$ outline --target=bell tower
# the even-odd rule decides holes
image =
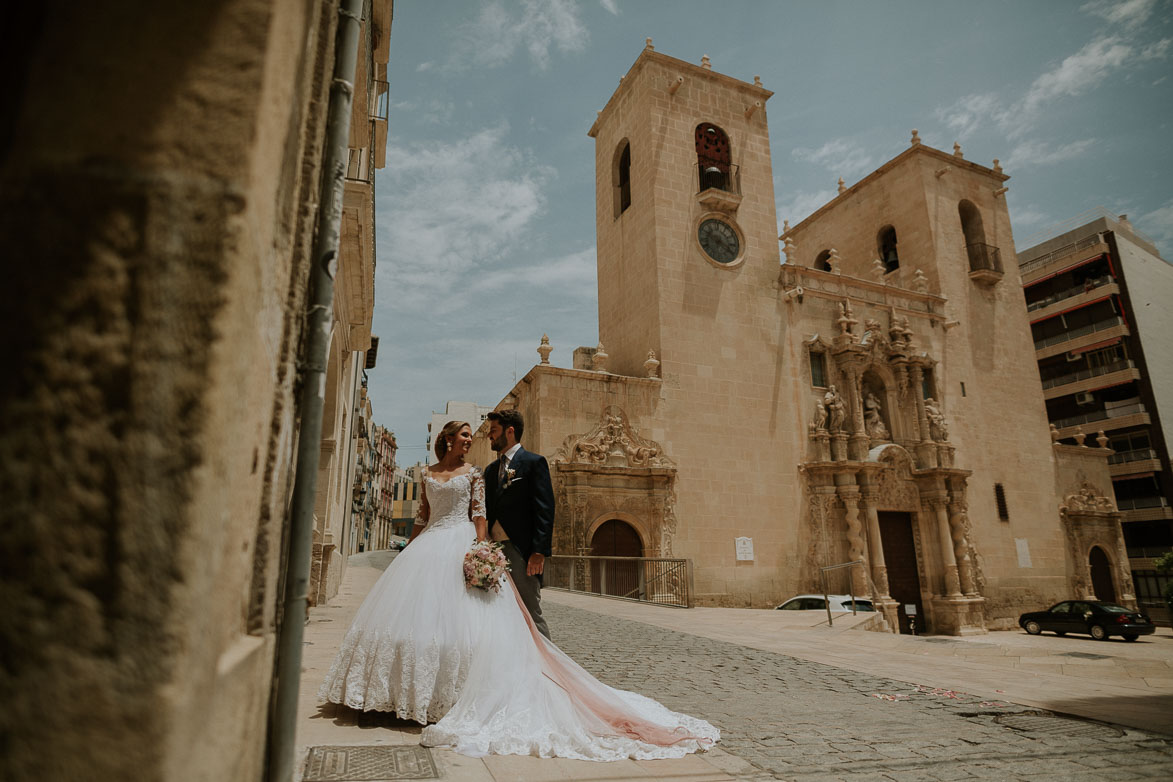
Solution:
[[[757,309],[747,299],[774,298],[779,262],[777,231],[765,104],[772,95],[756,76],[751,84],[713,71],[706,55],[698,66],[654,51],[650,40],[599,115],[589,134],[596,142],[596,203],[600,340],[611,357],[610,365],[619,374],[640,375],[649,350],[655,350],[665,377],[693,360],[701,342],[742,342]],[[720,350],[702,372],[720,372]]]

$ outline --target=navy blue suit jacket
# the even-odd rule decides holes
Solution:
[[[527,559],[533,552],[551,556],[552,529],[554,518],[554,500],[548,464],[543,456],[520,448],[510,462],[509,469],[514,472],[506,485],[502,487],[499,474],[500,457],[485,470],[487,517],[490,528],[497,521],[521,554]]]

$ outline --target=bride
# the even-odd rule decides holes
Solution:
[[[465,587],[463,558],[474,540],[488,540],[483,475],[464,461],[473,441],[468,423],[452,421],[438,435],[435,448],[439,463],[423,470],[420,514],[427,526],[387,568],[362,603],[319,692],[319,699],[361,710],[394,711],[398,716],[425,724],[421,744],[449,748],[467,755],[512,754],[599,760],[674,758],[706,748],[719,739],[719,730],[703,720],[672,712],[654,700],[600,683],[537,631],[508,575],[497,592]]]

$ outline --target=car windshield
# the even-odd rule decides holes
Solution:
[[[778,607],[779,610],[803,610],[803,599],[793,599]]]
[[[1106,603],[1098,604],[1098,608],[1107,613],[1130,613],[1130,609],[1119,605]]]

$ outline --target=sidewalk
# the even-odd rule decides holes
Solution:
[[[295,781],[303,778],[306,756],[311,747],[351,745],[400,749],[392,764],[400,768],[384,776],[363,776],[358,779],[404,779],[437,778],[459,782],[545,782],[549,780],[658,780],[676,782],[762,782],[775,778],[718,748],[677,760],[597,762],[513,756],[491,756],[483,759],[469,758],[447,750],[430,750],[430,757],[435,763],[434,774],[427,773],[428,752],[418,751],[420,725],[381,714],[361,714],[342,707],[317,705],[317,691],[360,603],[393,556],[383,551],[352,556],[338,595],[327,605],[312,608],[305,635],[299,699]],[[333,779],[350,779],[355,777],[337,776]]]
[[[1173,735],[1173,636],[1167,628],[1137,643],[1109,642],[1005,632],[962,638],[910,637],[852,629],[867,618],[836,617],[834,629],[825,627],[825,614],[718,608],[673,609],[549,590],[542,594],[552,609],[588,611],[604,623],[625,621],[819,663],[841,669],[1119,724]],[[392,557],[387,551],[352,556],[339,594],[328,605],[312,609],[306,632],[299,709],[297,779],[302,774],[310,747],[342,746],[338,753],[318,752],[316,779],[410,779],[429,778],[491,782],[626,779],[702,782],[757,781],[778,778],[756,766],[720,748],[678,760],[603,763],[507,756],[472,759],[444,750],[427,751],[417,746],[421,726],[380,714],[360,714],[337,706],[318,707],[316,692],[360,602]],[[365,776],[327,773],[363,763],[391,770]],[[712,708],[760,708],[745,704]]]

